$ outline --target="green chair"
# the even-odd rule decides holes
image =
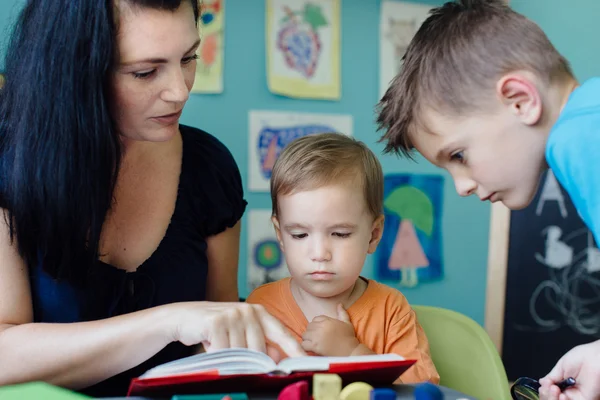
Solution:
[[[418,320],[425,332],[429,342],[432,359],[440,376],[440,385],[453,389],[481,400],[510,400],[511,398],[507,376],[500,356],[487,333],[480,325],[468,317],[455,311],[436,307],[415,305],[412,307],[416,313]]]

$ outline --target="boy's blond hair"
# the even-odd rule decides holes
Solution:
[[[278,214],[278,196],[292,194],[302,191],[316,189],[327,185],[340,183],[345,181],[362,189],[368,210],[375,219],[383,213],[383,174],[381,165],[374,153],[363,143],[351,137],[338,133],[322,133],[305,136],[295,140],[285,147],[275,163],[272,172],[270,183],[273,217]]]
[[[567,60],[558,53],[545,34],[536,24],[513,10],[502,0],[458,0],[449,2],[432,10],[411,41],[403,58],[403,66],[378,105],[378,130],[386,131],[380,141],[387,141],[384,153],[392,152],[409,156],[414,146],[411,139],[416,127],[427,130],[421,114],[426,107],[455,116],[463,116],[489,107],[492,100],[496,82],[506,73],[522,70],[533,72],[546,86],[571,79],[573,75]]]

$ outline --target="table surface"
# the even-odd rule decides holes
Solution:
[[[397,393],[396,400],[414,399],[413,392],[416,386],[417,385],[396,385],[392,387]],[[442,391],[444,395],[444,400],[478,400],[473,397],[468,396],[454,390],[442,386],[438,386]],[[266,393],[262,394],[259,393],[255,394],[249,393],[247,397],[251,400],[273,400],[278,399],[276,395]],[[171,400],[168,398],[159,398],[137,397],[111,397],[109,398],[102,398],[98,400]]]

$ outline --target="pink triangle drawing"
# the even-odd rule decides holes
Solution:
[[[278,137],[277,136],[273,136],[267,150],[267,154],[264,160],[262,168],[263,168],[263,171],[272,171],[274,165],[277,158],[277,141]]]
[[[407,268],[421,268],[429,266],[429,262],[418,239],[414,226],[411,220],[403,219],[400,225],[399,230],[394,243],[391,255],[388,262],[388,267],[392,270],[399,270]]]

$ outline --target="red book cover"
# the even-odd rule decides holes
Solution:
[[[144,396],[169,397],[175,394],[198,394],[221,393],[236,391],[249,392],[268,392],[279,391],[289,384],[302,380],[312,383],[312,376],[316,373],[337,373],[342,379],[342,385],[357,381],[365,382],[375,387],[392,385],[416,360],[408,360],[396,355],[364,356],[340,358],[314,357],[303,357],[300,363],[293,359],[284,360],[287,371],[279,367],[265,355],[253,355],[247,350],[237,350],[238,355],[231,355],[232,351],[225,350],[215,357],[214,353],[208,353],[173,362],[164,365],[175,365],[168,371],[160,370],[161,366],[149,371],[140,377],[133,379],[129,388],[128,396]],[[248,353],[241,356],[239,352]],[[260,368],[265,372],[257,372]],[[294,368],[300,369],[294,372]]]

